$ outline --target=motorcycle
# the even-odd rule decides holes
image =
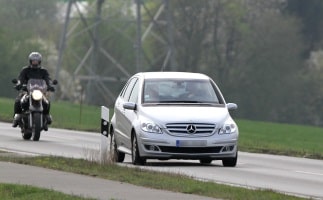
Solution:
[[[21,99],[22,113],[21,121],[18,124],[21,129],[23,139],[28,140],[32,138],[33,141],[39,141],[40,135],[42,130],[48,131],[48,123],[46,118],[43,113],[44,106],[49,106],[49,101],[46,96],[47,96],[48,92],[53,92],[54,90],[53,86],[48,87],[44,79],[29,79],[27,83],[20,86],[17,80],[13,78],[12,82],[17,85],[15,87],[18,91],[20,90],[24,91],[23,95]],[[56,85],[58,84],[57,80],[53,80],[52,84]]]

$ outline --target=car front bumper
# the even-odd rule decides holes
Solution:
[[[157,137],[159,136],[151,137],[144,137],[144,135],[138,137],[138,144],[140,156],[145,158],[162,159],[198,159],[209,158],[214,160],[226,158],[235,157],[238,149],[238,141],[237,134],[232,134],[224,137],[220,140],[219,137],[205,138],[185,138],[168,136],[163,139]]]

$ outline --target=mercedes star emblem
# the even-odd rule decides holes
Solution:
[[[194,134],[196,131],[196,127],[194,125],[190,124],[191,125],[188,125],[186,129],[187,131],[187,133],[192,134]]]

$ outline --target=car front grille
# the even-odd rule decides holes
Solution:
[[[216,132],[216,126],[215,124],[201,123],[172,123],[166,125],[167,130],[170,135],[181,137],[204,137],[212,135]]]
[[[219,153],[223,147],[224,146],[212,147],[175,147],[163,146],[159,146],[162,152],[167,153],[182,153],[193,154],[210,153]]]

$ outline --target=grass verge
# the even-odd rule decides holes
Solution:
[[[50,127],[69,129],[98,132],[100,131],[100,122],[101,124],[100,115],[100,106],[95,106],[75,104],[67,102],[51,102],[51,114],[53,118],[53,123]],[[12,122],[13,116],[13,111],[14,99],[4,98],[0,98],[0,121],[8,122]]]
[[[25,185],[5,184],[0,184],[0,199],[7,200],[40,200],[49,199],[70,200],[90,200],[90,198],[85,198],[72,195],[68,195],[63,193],[51,190],[34,187]]]
[[[319,127],[285,124],[265,122],[261,122],[245,120],[237,120],[238,125],[240,133],[239,140],[239,149],[242,151],[260,153],[274,154],[317,159],[323,159],[323,146],[321,142],[323,139],[323,128]]]

